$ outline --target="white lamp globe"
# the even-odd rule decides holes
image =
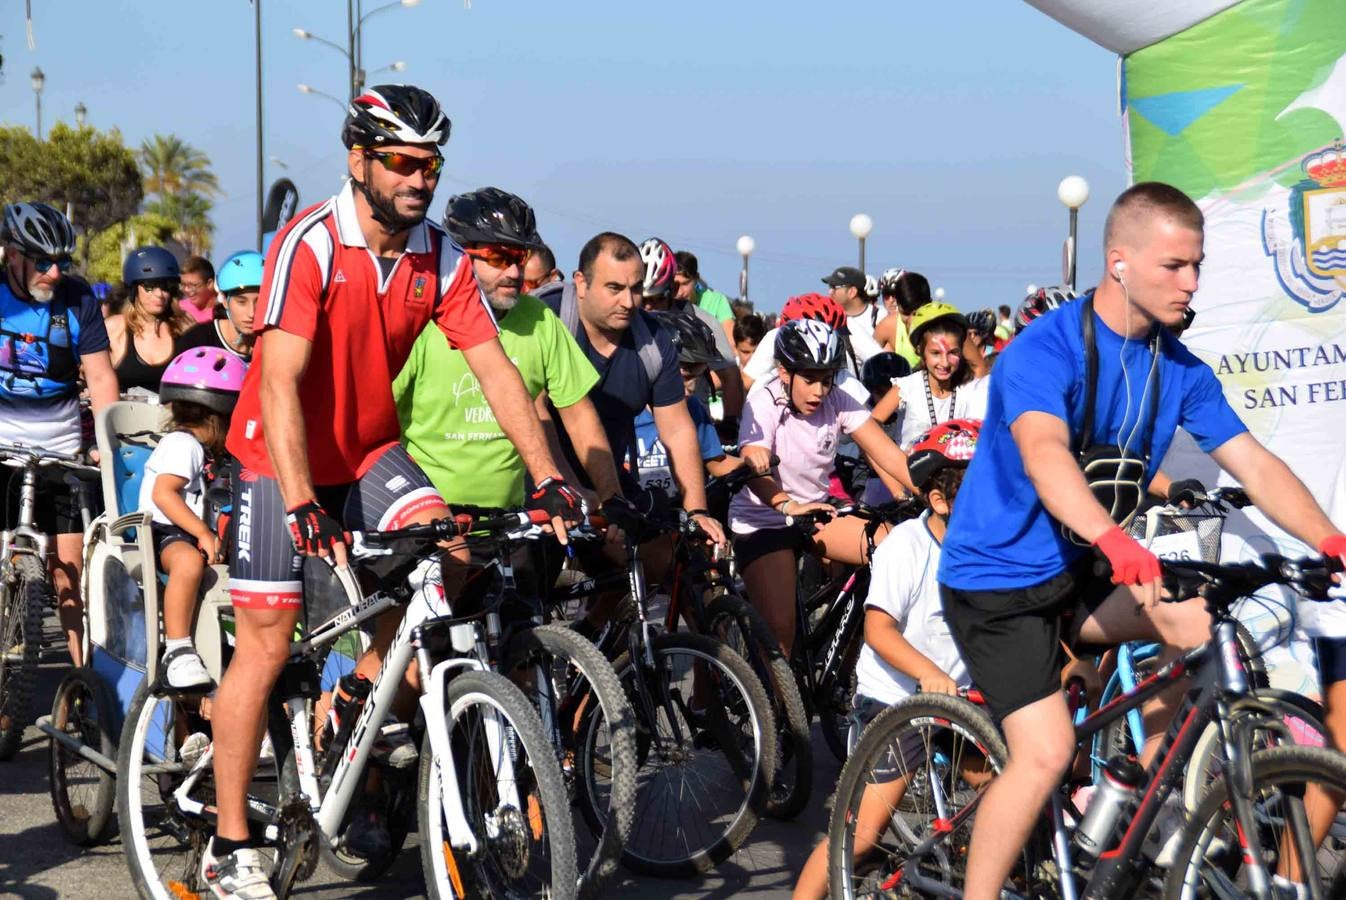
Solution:
[[[940,287],[935,290],[933,297],[937,301],[943,301],[945,297],[945,292],[944,288]]]
[[[1038,285],[1031,283],[1026,286],[1026,296],[1030,296],[1035,294],[1038,290]]]
[[[737,239],[736,246],[738,253],[742,256],[746,257],[752,254],[755,250],[755,241],[750,235],[742,235]]]
[[[1081,176],[1073,175],[1065,178],[1059,183],[1057,192],[1058,198],[1063,205],[1070,209],[1078,209],[1084,205],[1089,196],[1089,186],[1086,180]]]
[[[861,213],[852,217],[849,223],[849,229],[851,233],[855,238],[864,240],[871,233],[873,226],[873,221],[869,215]]]

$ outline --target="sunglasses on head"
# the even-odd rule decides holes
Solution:
[[[465,248],[465,253],[473,259],[481,261],[494,269],[503,270],[515,265],[522,266],[527,263],[532,251],[527,248],[517,246],[501,244],[490,244]]]
[[[50,270],[54,266],[63,274],[69,272],[73,266],[73,261],[70,257],[53,258],[45,256],[30,256],[25,254],[26,258],[30,260],[39,273],[44,273]]]
[[[444,165],[444,158],[439,155],[427,157],[418,157],[399,152],[387,152],[364,150],[364,157],[378,160],[385,170],[406,178],[418,172],[423,172],[428,179],[438,177]]]

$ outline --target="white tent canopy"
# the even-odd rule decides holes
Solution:
[[[1072,30],[1119,54],[1125,55],[1180,32],[1241,1],[1237,0],[1025,0],[1031,5]]]

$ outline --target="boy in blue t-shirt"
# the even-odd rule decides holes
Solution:
[[[1106,274],[1089,303],[1072,302],[1042,317],[1007,347],[993,372],[986,421],[946,536],[939,573],[943,603],[955,642],[1006,736],[1010,760],[977,809],[963,895],[971,900],[996,899],[1043,805],[1075,755],[1073,728],[1059,684],[1061,617],[1072,616],[1071,638],[1095,645],[1159,639],[1169,655],[1207,640],[1210,625],[1200,601],[1159,604],[1159,560],[1127,535],[1094,496],[1075,457],[1087,406],[1083,314],[1092,316],[1097,363],[1092,443],[1116,446],[1144,465],[1141,486],[1147,485],[1179,425],[1242,485],[1260,509],[1282,528],[1326,554],[1346,558],[1346,539],[1328,520],[1301,482],[1242,426],[1212,371],[1166,330],[1181,322],[1197,288],[1204,238],[1203,214],[1187,196],[1171,186],[1152,182],[1135,185],[1119,196],[1108,217],[1105,235]],[[1176,694],[1146,707],[1148,744],[1141,764],[1154,754]],[[1111,583],[1091,572],[1095,554],[1063,537],[1063,525],[1112,565]]]

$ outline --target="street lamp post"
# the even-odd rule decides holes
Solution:
[[[362,13],[361,0],[347,0],[346,47],[300,27],[292,29],[295,36],[303,40],[312,40],[329,47],[342,54],[347,60],[349,94],[352,99],[362,91],[366,76],[363,66],[362,33],[364,23],[377,14],[398,7],[410,8],[418,5],[422,0],[394,0],[367,13]],[[399,62],[374,71],[402,71],[406,63]]]
[[[865,272],[865,242],[873,227],[873,221],[869,215],[861,213],[852,217],[849,224],[850,233],[858,240],[859,248],[859,260],[858,267],[861,272]]]
[[[736,248],[742,259],[742,265],[740,275],[740,299],[746,303],[749,298],[749,258],[755,249],[755,241],[750,235],[742,235],[737,239]]]
[[[44,88],[45,80],[45,76],[40,67],[36,67],[31,74],[31,85],[35,95],[36,119],[36,136],[39,142],[42,138],[41,101],[41,95]]]
[[[77,127],[82,129],[85,126],[87,117],[87,108],[82,102],[78,102],[74,109],[75,118]]]
[[[331,94],[306,84],[298,84],[297,88],[301,93],[314,95],[328,100],[334,103],[345,112],[347,104],[337,97]]]
[[[1063,253],[1063,277],[1066,285],[1071,291],[1075,290],[1077,270],[1077,237],[1078,211],[1088,199],[1089,193],[1088,183],[1083,177],[1074,175],[1064,178],[1058,185],[1057,195],[1060,202],[1069,209],[1069,230]]]

